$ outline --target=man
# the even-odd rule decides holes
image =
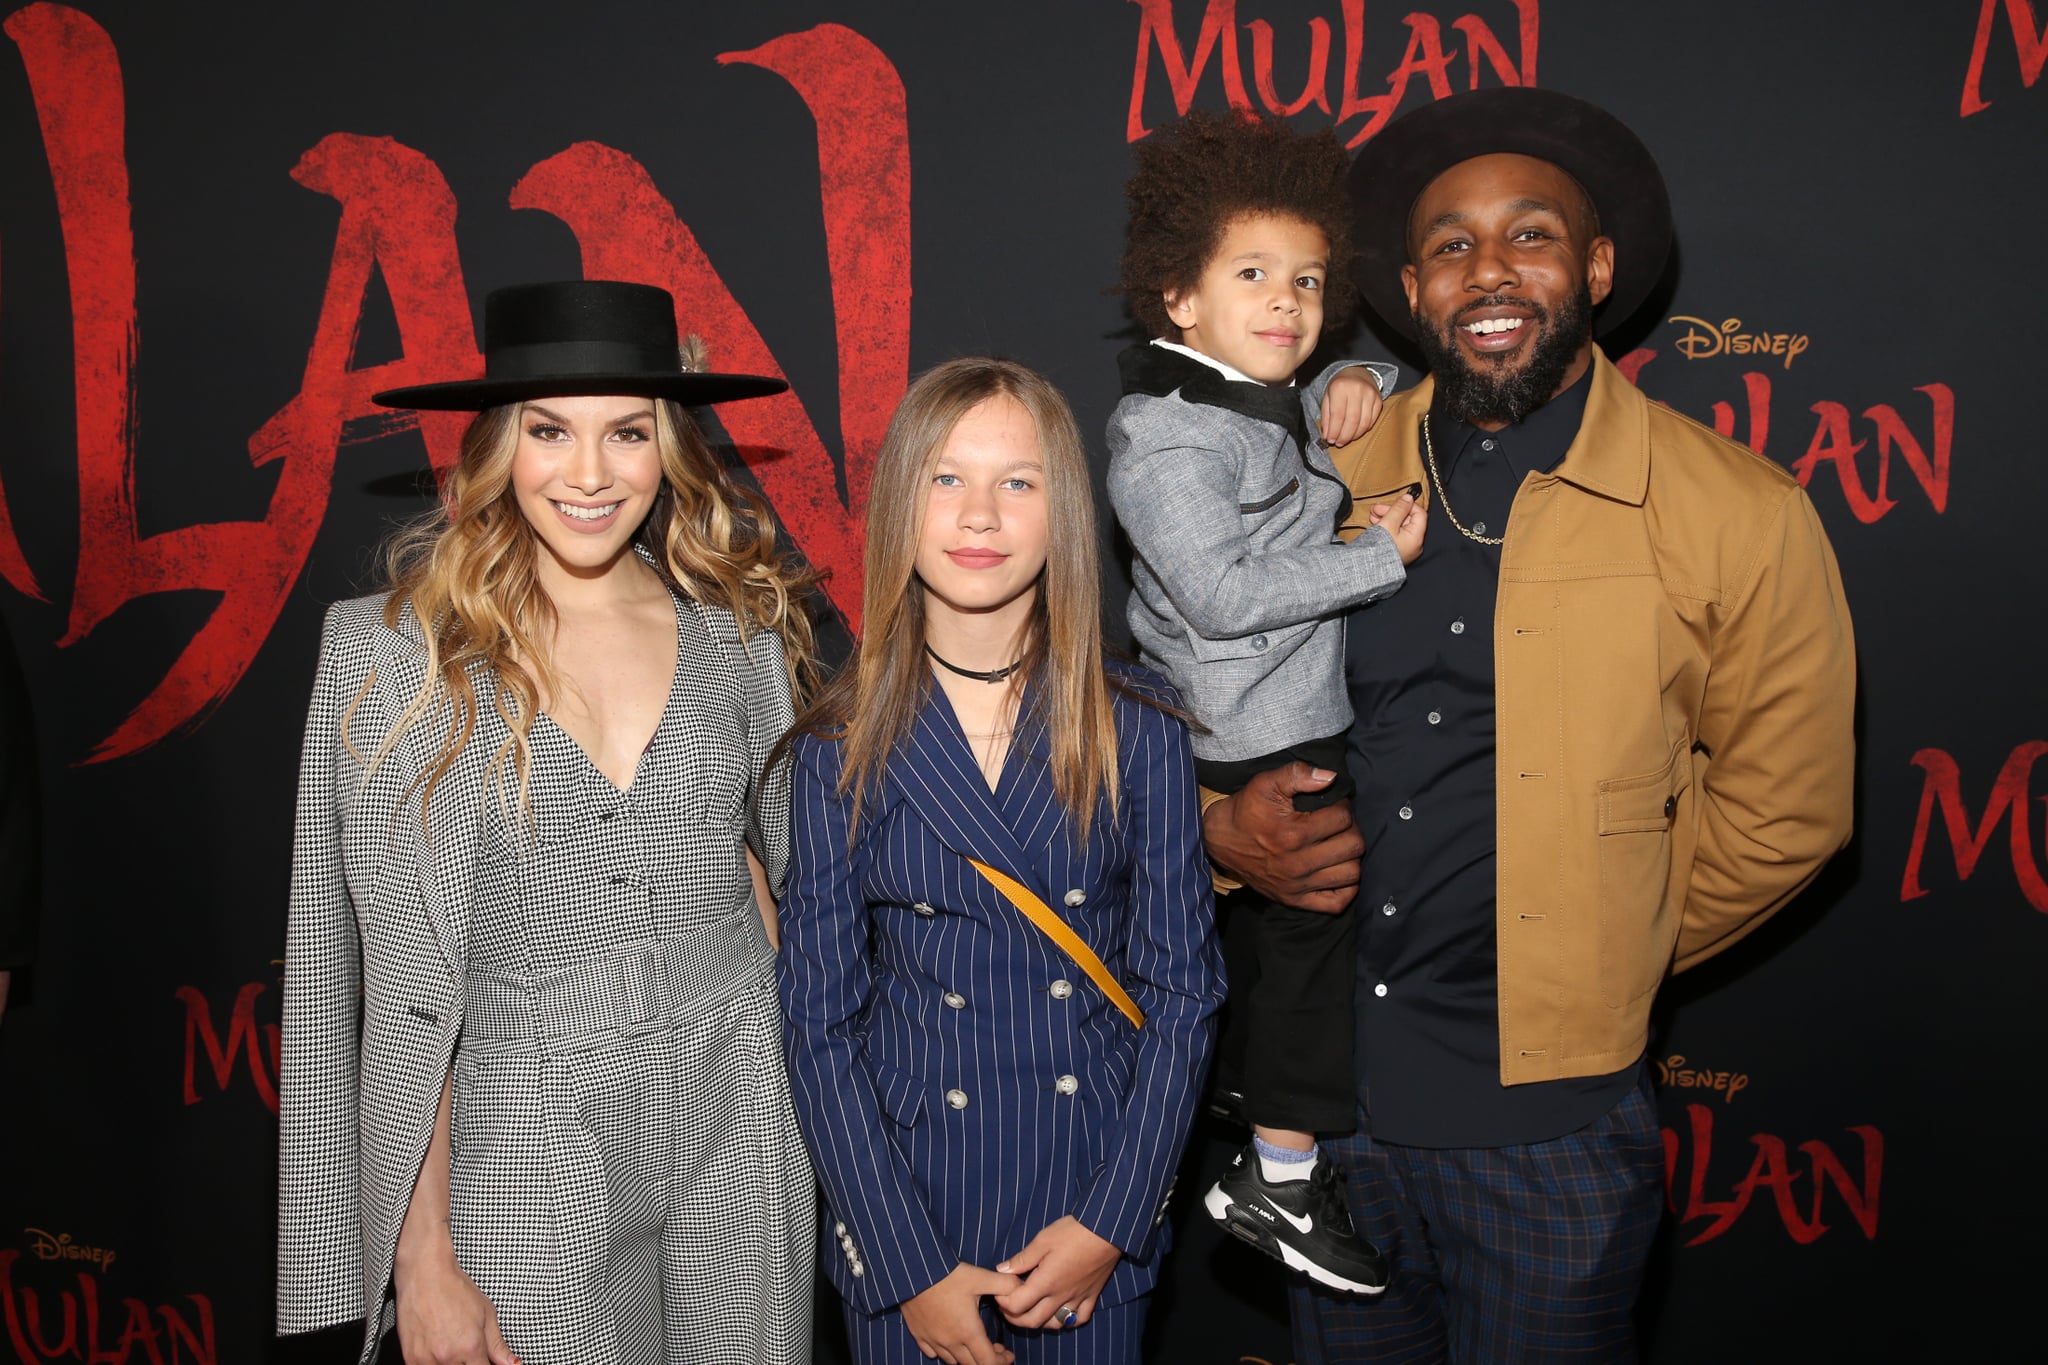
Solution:
[[[1650,1008],[1663,977],[1721,951],[1791,899],[1849,837],[1854,669],[1849,617],[1832,552],[1809,500],[1785,471],[1639,395],[1591,343],[1595,308],[1617,323],[1647,297],[1670,247],[1669,203],[1656,164],[1633,134],[1605,112],[1555,92],[1514,88],[1463,94],[1403,116],[1368,145],[1354,165],[1360,288],[1370,306],[1421,343],[1431,376],[1391,401],[1372,433],[1335,454],[1359,507],[1420,483],[1436,525],[1402,592],[1355,613],[1348,633],[1353,809],[1296,813],[1291,797],[1331,776],[1295,763],[1207,806],[1204,830],[1213,861],[1264,894],[1300,907],[1360,915],[1357,1049],[1361,1131],[1327,1147],[1344,1173],[1357,1230],[1391,1257],[1395,1279],[1380,1302],[1294,1292],[1297,1362],[1624,1360],[1633,1358],[1632,1308],[1660,1215],[1661,1144],[1644,1061]]]

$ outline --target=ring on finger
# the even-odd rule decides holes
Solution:
[[[1063,1326],[1073,1326],[1077,1318],[1077,1310],[1072,1304],[1061,1304],[1058,1310],[1059,1320]]]

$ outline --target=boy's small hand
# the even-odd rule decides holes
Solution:
[[[1412,565],[1421,552],[1427,525],[1427,510],[1410,494],[1404,494],[1397,503],[1389,504],[1375,504],[1371,511],[1370,522],[1387,530],[1394,542],[1403,564]]]
[[[1362,366],[1353,366],[1339,372],[1329,383],[1321,406],[1321,434],[1326,444],[1333,447],[1347,445],[1370,430],[1380,415],[1383,402],[1374,372]]]

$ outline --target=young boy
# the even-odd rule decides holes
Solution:
[[[1167,675],[1206,731],[1193,739],[1202,785],[1234,793],[1253,775],[1299,758],[1338,776],[1325,791],[1296,798],[1303,807],[1349,800],[1343,612],[1397,590],[1421,547],[1426,515],[1412,497],[1373,509],[1355,540],[1338,541],[1339,528],[1358,529],[1349,494],[1321,447],[1348,443],[1370,428],[1395,369],[1340,362],[1297,389],[1294,373],[1351,306],[1347,160],[1334,134],[1303,135],[1276,124],[1199,113],[1137,145],[1121,284],[1138,319],[1156,339],[1120,356],[1124,395],[1108,424],[1110,498],[1136,553],[1129,621],[1147,664]],[[1313,1133],[1354,1129],[1358,1088],[1352,1067],[1356,915],[1303,912],[1239,892],[1229,909],[1250,918],[1255,980],[1233,967],[1231,1020],[1221,1053],[1219,1091],[1241,1090],[1254,1139],[1204,1199],[1209,1212],[1230,1231],[1324,1285],[1374,1294],[1387,1284],[1386,1262],[1354,1232],[1330,1164],[1319,1161]]]

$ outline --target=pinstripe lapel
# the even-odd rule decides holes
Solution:
[[[959,853],[993,865],[1044,896],[1047,892],[1043,877],[1005,821],[970,751],[942,691],[934,684],[926,705],[921,708],[905,751],[891,759],[890,767],[906,799],[944,843]],[[1040,782],[1049,788],[1043,764],[1030,764]],[[1003,779],[1006,786],[1017,774],[1010,770]]]
[[[1068,827],[1052,781],[1049,728],[1040,717],[1028,716],[1015,737],[1020,751],[1012,754],[995,794],[995,805],[1004,824],[1026,855],[1032,857],[1034,866],[1045,865],[1044,851],[1055,835]],[[1028,709],[1034,700],[1034,693],[1027,692],[1023,703]]]

